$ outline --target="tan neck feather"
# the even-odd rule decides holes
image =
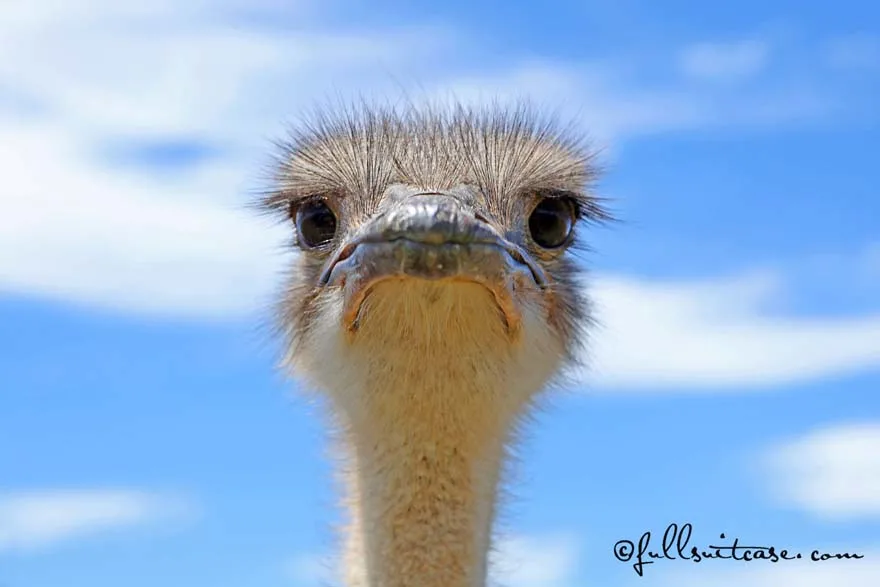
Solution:
[[[415,585],[423,587],[482,587],[485,583],[487,554],[494,513],[505,431],[498,417],[485,418],[488,411],[475,406],[477,415],[469,420],[479,434],[464,430],[468,425],[466,418],[441,420],[414,425],[415,420],[406,418],[378,420],[370,428],[354,427],[348,432],[355,457],[348,481],[352,523],[348,538],[348,568],[362,578],[349,584],[373,587],[401,587]],[[443,394],[453,390],[438,388],[429,392]],[[464,392],[466,388],[458,387],[454,391]]]
[[[400,284],[370,296],[356,343],[326,339],[325,344],[347,349],[345,364],[319,366],[344,429],[342,436],[350,462],[345,480],[350,517],[345,560],[347,583],[350,587],[481,587],[486,584],[487,560],[505,447],[515,419],[556,366],[550,344],[538,344],[525,354],[522,344],[512,346],[489,293],[481,287],[412,284],[420,291],[406,291]]]

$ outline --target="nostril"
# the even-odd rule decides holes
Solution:
[[[489,219],[486,215],[481,212],[475,210],[474,214],[475,218],[487,224],[491,224]]]

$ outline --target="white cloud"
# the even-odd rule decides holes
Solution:
[[[701,126],[710,122],[710,112],[702,102],[704,98],[676,87],[658,88],[632,87],[632,81],[620,78],[612,69],[600,64],[584,64],[578,67],[565,66],[539,61],[531,61],[493,75],[463,76],[454,79],[437,90],[440,96],[454,95],[459,101],[467,103],[483,103],[496,99],[500,102],[516,102],[521,96],[527,96],[534,102],[561,108],[562,113],[575,116],[592,137],[602,144],[627,138]]]
[[[253,5],[241,0],[163,1],[142,6],[101,0],[75,3],[20,0],[0,3],[0,168],[4,181],[0,199],[0,290],[151,314],[222,319],[260,308],[273,290],[284,261],[277,253],[288,233],[242,212],[243,196],[280,121],[325,92],[333,80],[345,79],[369,93],[376,66],[417,64],[422,56],[451,53],[450,34],[440,29],[410,28],[369,33],[328,33],[302,27],[296,31],[254,27],[224,17],[245,10],[269,11],[280,19],[303,9],[302,5],[265,0]],[[876,366],[878,316],[861,316],[851,319],[782,319],[763,316],[758,307],[767,291],[754,292],[748,280],[725,283],[654,283],[608,276],[596,288],[606,328],[597,339],[595,371],[604,385],[736,387],[803,380]],[[629,68],[599,61],[572,66],[530,61],[492,75],[448,73],[428,93],[452,92],[469,101],[528,94],[545,103],[572,101],[593,134],[608,139],[714,125],[776,124],[822,113],[824,103],[797,88],[747,97],[708,85],[645,87]],[[195,141],[220,149],[218,154],[174,174],[111,163],[98,156],[120,144],[148,141]],[[740,54],[758,54],[746,43]]]
[[[200,0],[194,4],[163,1],[152,7],[119,6],[106,0],[91,0],[67,4],[69,14],[50,0],[36,0],[17,10],[18,3],[0,5],[0,83],[42,104],[51,121],[84,142],[110,137],[203,136],[240,147],[242,141],[260,145],[294,107],[303,105],[330,88],[321,85],[329,73],[351,74],[364,65],[391,65],[435,51],[445,37],[443,30],[415,28],[365,33],[323,32],[319,28],[294,31],[261,28],[219,18],[225,8],[246,6],[242,0]]]
[[[246,312],[272,288],[281,235],[242,210],[245,194],[269,141],[294,104],[303,105],[315,97],[331,72],[356,74],[357,66],[373,62],[394,63],[403,55],[412,60],[433,49],[444,35],[438,30],[404,30],[366,34],[272,31],[225,24],[215,15],[245,8],[243,0],[201,0],[195,4],[165,1],[140,8],[103,0],[59,5],[45,1],[0,3],[0,96],[14,91],[13,100],[0,100],[0,171],[5,179],[0,196],[0,289],[140,312],[219,317]],[[124,141],[192,140],[221,148],[221,155],[178,174],[160,174],[149,170],[114,166],[100,159],[99,153]],[[261,2],[256,8],[277,8],[274,0]]]
[[[270,239],[274,233],[230,206],[199,203],[199,198],[212,191],[220,196],[234,186],[223,184],[223,177],[163,181],[121,173],[104,173],[89,167],[74,140],[52,129],[0,130],[0,162],[8,192],[3,196],[4,214],[0,216],[0,289],[16,290],[114,307],[192,315],[215,315],[244,310],[270,286],[272,274],[271,258],[279,241]],[[51,161],[51,172],[44,168]]]
[[[666,133],[700,129],[779,129],[809,121],[821,120],[832,112],[840,98],[818,83],[813,85],[779,75],[779,83],[735,91],[702,78],[690,84],[673,79],[646,83],[644,78],[651,74],[635,65],[599,60],[574,65],[532,60],[493,74],[462,76],[445,81],[435,92],[442,96],[454,95],[466,102],[479,103],[498,97],[502,103],[525,95],[537,102],[560,108],[564,115],[572,115],[601,144]]]
[[[495,551],[490,556],[490,575],[497,584],[507,587],[567,587],[573,585],[578,568],[579,551],[577,542],[572,536],[515,536],[503,537],[498,540]]]
[[[658,584],[671,587],[777,587],[781,586],[814,587],[873,587],[880,584],[880,548],[849,548],[843,547],[822,549],[823,551],[856,553],[864,555],[864,559],[815,562],[802,560],[774,563],[754,562],[737,564],[735,569],[728,561],[703,562],[698,565],[693,565],[694,569],[682,572],[664,573]],[[633,585],[641,585],[645,580],[633,581]],[[650,569],[657,574],[667,569]],[[803,551],[807,558],[812,549]]]
[[[588,370],[574,375],[590,387],[597,385],[606,390],[637,388],[670,391],[740,391],[801,382],[880,368],[880,312],[843,318],[773,316],[765,311],[766,306],[779,299],[784,281],[781,276],[764,272],[732,278],[685,282],[649,281],[618,277],[599,277],[590,289],[597,301],[597,314],[602,324],[596,332]]]
[[[766,457],[766,477],[771,484],[773,495],[783,507],[801,509],[826,519],[880,519],[880,421],[832,425],[818,429],[804,436],[782,444],[772,449]]]
[[[139,491],[123,490],[54,490],[23,493],[0,493],[0,553],[16,551],[31,551],[50,547],[57,544],[127,527],[132,527],[176,517],[185,510],[185,506],[176,500]]]
[[[753,76],[763,70],[767,64],[769,56],[769,47],[766,43],[756,40],[745,40],[727,44],[711,43],[701,43],[688,47],[682,52],[680,64],[682,70],[686,75],[696,78],[724,81],[734,81]]]

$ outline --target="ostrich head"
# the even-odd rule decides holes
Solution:
[[[347,585],[367,587],[480,587],[484,585],[500,478],[517,426],[541,392],[575,355],[591,313],[577,281],[578,267],[570,257],[575,235],[585,222],[606,217],[592,191],[592,155],[577,137],[527,109],[406,108],[402,110],[362,107],[315,116],[284,143],[272,190],[261,200],[263,206],[286,217],[299,254],[280,303],[279,326],[287,341],[286,365],[293,373],[327,396],[345,455],[344,479],[350,516],[343,567]]]

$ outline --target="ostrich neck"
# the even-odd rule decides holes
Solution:
[[[453,358],[469,355],[450,353],[449,359],[437,355],[407,362],[411,368],[368,377],[365,387],[356,394],[361,403],[348,423],[346,437],[352,466],[346,479],[351,520],[347,542],[347,584],[353,587],[482,587],[486,584],[487,560],[505,444],[514,415],[498,382],[497,373],[480,372],[473,363]]]

